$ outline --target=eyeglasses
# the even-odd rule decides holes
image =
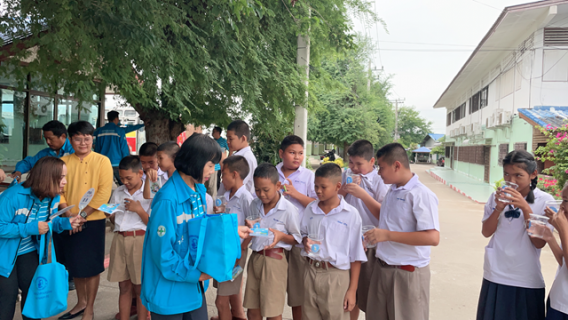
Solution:
[[[92,137],[79,138],[73,137],[72,140],[75,143],[80,145],[81,144],[88,144],[92,143],[93,140]]]

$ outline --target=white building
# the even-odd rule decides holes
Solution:
[[[493,182],[502,178],[502,168],[500,162],[507,153],[515,149],[534,150],[533,141],[533,126],[518,117],[518,109],[530,109],[541,106],[568,106],[568,0],[549,0],[508,7],[504,9],[500,16],[436,103],[433,108],[447,108],[446,147],[446,165],[470,176],[486,182]]]

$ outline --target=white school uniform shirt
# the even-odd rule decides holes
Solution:
[[[249,166],[249,174],[243,179],[243,183],[246,187],[249,192],[256,198],[256,195],[254,186],[254,182],[253,178],[254,172],[257,166],[257,161],[252,151],[250,146],[248,146],[234,153],[233,155],[237,155],[242,156],[246,159]]]
[[[274,208],[270,210],[267,214],[264,214],[264,207],[260,199],[256,198],[251,203],[249,210],[257,210],[259,213],[261,218],[260,223],[260,228],[271,228],[293,236],[298,243],[301,243],[302,239],[300,233],[297,209],[291,202],[287,200],[284,196],[280,195],[280,199]],[[256,251],[260,251],[264,249],[264,247],[273,243],[274,237],[273,233],[269,231],[269,237],[252,237],[251,246],[251,250]],[[275,248],[282,248],[289,251],[293,246],[282,241],[281,241],[276,244]]]
[[[157,172],[158,180],[160,183],[161,184],[160,187],[164,187],[162,186],[168,181],[169,177],[168,178],[168,173],[163,171],[159,168],[158,168]],[[145,183],[146,181],[146,173],[143,173],[142,179]],[[155,194],[154,195],[151,191],[150,196],[152,198],[154,198]]]
[[[350,270],[350,263],[358,261],[366,262],[367,258],[365,252],[362,242],[362,221],[356,209],[345,201],[342,196],[339,196],[340,200],[339,206],[333,209],[326,215],[319,206],[319,200],[314,201],[307,206],[304,212],[300,227],[302,237],[309,237],[309,230],[319,230],[320,235],[323,239],[320,248],[321,260],[329,262],[335,267],[342,270]],[[301,256],[308,256],[306,251],[302,248]]]
[[[498,222],[497,228],[491,239],[485,249],[484,266],[484,279],[499,284],[518,287],[538,289],[546,286],[541,272],[540,255],[541,250],[536,248],[532,243],[527,231],[522,211],[519,218],[511,219],[505,217],[504,212],[510,209],[508,205],[500,216]],[[538,189],[534,189],[535,202],[529,205],[535,215],[544,215],[545,205],[545,201],[554,200],[552,196]],[[491,215],[496,207],[494,192],[490,197],[485,206],[483,222],[487,220]]]
[[[228,201],[225,207],[229,210],[228,212],[232,214],[237,214],[239,226],[245,226],[245,214],[249,212],[251,203],[253,201],[253,197],[243,184],[236,192],[233,197],[229,198],[230,194],[230,190],[225,192],[224,196]]]
[[[428,188],[420,182],[418,177],[415,173],[407,184],[397,188],[395,184],[391,186],[382,204],[378,228],[399,232],[413,232],[429,230],[440,230],[438,214],[438,200],[435,194]],[[388,241],[378,243],[376,249],[376,257],[384,261],[390,265],[411,265],[420,268],[427,266],[430,262],[431,246],[414,246]]]
[[[361,181],[360,186],[375,200],[380,203],[382,203],[388,191],[389,186],[385,184],[377,169],[373,167],[373,170],[365,175],[361,174]],[[379,221],[369,210],[362,200],[348,193],[345,197],[346,202],[355,207],[361,216],[363,225],[371,225],[378,226]],[[351,169],[348,169],[342,173],[342,184],[345,184],[347,175],[352,173]]]
[[[114,213],[115,219],[115,225],[114,232],[119,232],[139,230],[146,230],[146,223],[145,225],[137,213],[125,209],[125,199],[130,199],[140,201],[143,209],[149,214],[152,201],[151,199],[144,199],[143,195],[144,183],[143,181],[142,187],[131,195],[128,191],[125,185],[120,186],[113,192],[110,203],[119,204],[119,205]]]
[[[315,192],[314,185],[315,176],[312,171],[300,166],[295,172],[291,173],[288,177],[292,182],[292,184],[296,190],[302,194],[307,196],[311,198],[317,199],[317,196]],[[305,208],[298,200],[291,197],[286,198],[298,209],[299,217],[299,221],[302,221],[303,211],[304,213]],[[289,183],[286,179],[282,171],[283,163],[279,163],[276,167],[278,171],[279,175],[279,181],[284,185]]]
[[[563,258],[563,264],[560,266],[558,268],[555,279],[549,294],[550,304],[551,308],[568,315],[568,269],[566,266],[566,258]]]
[[[214,202],[212,196],[207,193],[206,194],[206,204],[207,208],[206,213],[212,215],[210,214],[214,214],[213,205],[214,207]]]

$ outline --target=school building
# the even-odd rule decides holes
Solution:
[[[567,123],[568,94],[568,0],[550,0],[506,7],[494,24],[435,104],[433,108],[446,108],[446,115],[445,165],[458,173],[481,183],[492,183],[502,178],[502,160],[508,152],[518,149],[533,151],[547,141],[538,129],[550,123],[560,124]],[[540,162],[539,169],[543,169],[546,165]]]

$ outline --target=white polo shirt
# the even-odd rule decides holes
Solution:
[[[290,201],[286,200],[284,196],[280,195],[280,199],[274,208],[269,211],[265,216],[264,211],[264,207],[260,199],[255,198],[252,202],[249,210],[256,210],[261,215],[260,228],[271,228],[282,232],[289,235],[293,235],[294,239],[301,244],[302,238],[300,234],[297,208],[293,205]],[[270,245],[274,240],[274,235],[269,231],[269,237],[252,237],[251,246],[251,250],[256,251],[260,251],[264,249],[264,247]],[[275,248],[282,248],[289,251],[293,246],[281,241],[276,244]]]
[[[207,208],[206,213],[209,214],[214,214],[213,206],[214,206],[213,198],[207,192],[206,194],[206,204]]]
[[[382,178],[378,173],[378,171],[375,167],[371,172],[361,176],[361,181],[360,185],[373,199],[382,204],[388,191],[388,187],[384,182]],[[345,197],[346,202],[355,207],[361,215],[363,225],[371,225],[378,226],[379,221],[369,210],[362,200],[348,193]],[[342,183],[345,184],[347,175],[352,173],[351,169],[348,169],[342,173]]]
[[[556,275],[555,279],[549,294],[551,308],[568,315],[568,269],[566,266],[566,258],[563,258],[563,265],[559,266]]]
[[[131,195],[128,191],[125,185],[119,186],[113,193],[111,197],[110,203],[119,204],[116,211],[114,212],[115,220],[115,225],[114,232],[119,232],[139,230],[146,230],[146,223],[145,225],[137,213],[126,210],[124,200],[129,199],[140,201],[143,209],[149,214],[152,201],[151,199],[144,199],[143,195],[144,183],[143,181],[142,187]]]
[[[322,261],[326,261],[331,263],[335,267],[342,270],[349,270],[351,262],[361,261],[366,263],[367,259],[362,242],[362,221],[356,209],[345,201],[342,196],[338,196],[341,200],[339,205],[326,214],[319,207],[319,200],[314,201],[307,206],[304,212],[300,227],[302,237],[307,237],[310,230],[318,229],[323,238],[320,248]],[[309,256],[302,248],[301,256]]]
[[[522,211],[519,218],[513,219],[505,218],[504,212],[510,209],[508,205],[500,216],[498,222],[497,228],[491,239],[485,249],[484,268],[484,278],[489,281],[499,284],[519,287],[536,289],[545,287],[544,279],[541,272],[540,257],[541,250],[536,248],[532,243],[526,229],[525,222]],[[545,201],[554,200],[552,196],[536,188],[534,191],[535,200],[533,204],[529,204],[534,214],[540,215],[544,215],[545,205]],[[494,192],[490,197],[485,206],[483,221],[486,221],[490,217],[496,206]]]
[[[311,198],[317,199],[317,196],[315,192],[314,185],[315,176],[312,171],[300,166],[295,172],[291,173],[288,177],[292,182],[292,184],[296,190],[302,194],[307,196]],[[291,197],[286,197],[290,202],[295,205],[298,210],[299,216],[299,221],[301,221],[303,213],[305,208],[298,200]],[[282,184],[289,184],[284,175],[282,171],[283,163],[279,163],[276,167],[278,171],[279,175],[279,179]]]
[[[392,185],[382,204],[378,228],[399,232],[413,232],[429,230],[440,230],[438,215],[438,200],[435,194],[428,188],[420,182],[418,177],[415,173],[406,185],[397,188],[395,184]],[[430,261],[431,246],[414,246],[389,241],[377,243],[376,257],[384,261],[390,265],[410,265],[421,268],[427,266]]]
[[[245,226],[245,213],[249,212],[250,205],[253,200],[252,196],[243,184],[230,199],[230,191],[226,191],[224,195],[225,199],[229,199],[228,200],[226,207],[231,214],[237,214],[239,226]]]
[[[252,151],[250,146],[248,146],[234,153],[233,155],[237,155],[242,156],[246,159],[249,166],[249,174],[243,179],[243,183],[254,198],[256,198],[256,195],[254,186],[254,182],[253,178],[254,172],[257,166],[257,161]]]

